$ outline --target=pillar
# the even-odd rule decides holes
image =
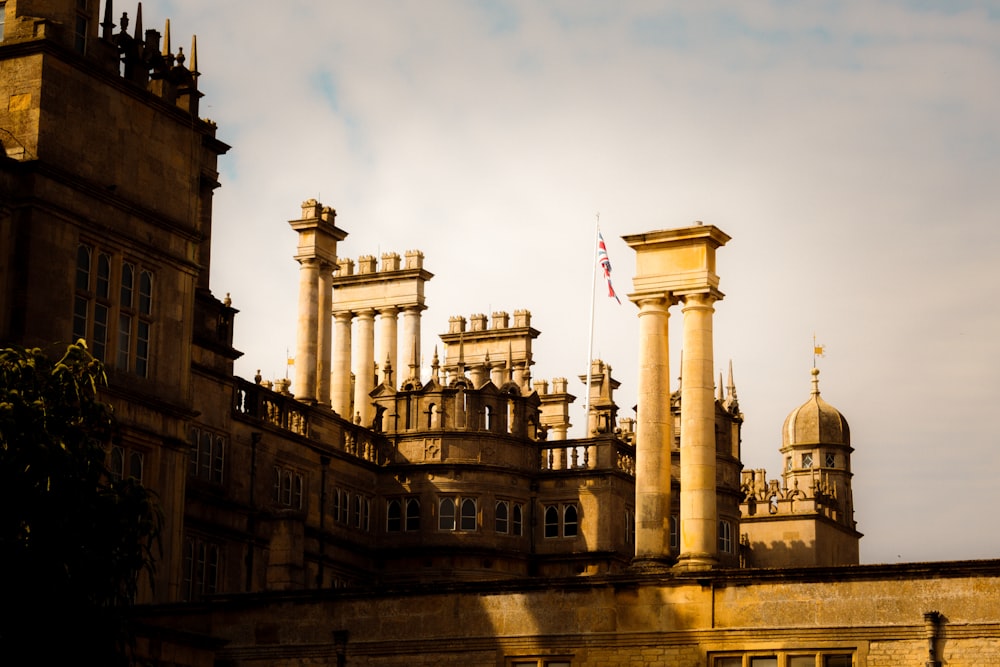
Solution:
[[[408,377],[419,378],[419,373],[421,341],[420,322],[422,306],[408,306],[403,309],[403,358],[407,363],[409,370],[405,376],[400,372],[396,375],[401,379]]]
[[[331,366],[332,344],[332,265],[323,261],[319,266],[318,275],[318,335],[319,347],[316,367],[317,379],[317,388],[316,397],[319,404],[326,406],[331,406]]]
[[[713,319],[715,295],[707,293],[697,293],[683,296],[683,346],[681,396],[680,471],[680,554],[677,566],[687,569],[708,569],[718,564],[718,526],[716,480],[715,406],[713,374]]]
[[[334,341],[331,398],[331,405],[333,410],[346,419],[353,420],[351,385],[351,367],[352,326],[353,314],[349,312],[338,312],[333,315]]]
[[[305,257],[298,260],[300,264],[297,339],[295,362],[295,377],[293,392],[299,401],[312,403],[316,402],[317,388],[316,378],[317,364],[318,320],[318,288],[319,262],[314,258]]]
[[[356,358],[354,367],[355,379],[354,407],[356,414],[360,415],[361,424],[370,426],[373,416],[370,394],[374,387],[374,320],[375,312],[372,308],[359,311],[356,315],[357,325],[357,339],[355,343]]]
[[[670,410],[668,323],[669,313],[669,300],[664,297],[639,299],[639,369],[637,403],[636,453],[636,565],[654,566],[672,562],[669,547],[669,529],[671,510],[671,464],[672,422]]]
[[[380,326],[380,350],[376,360],[382,369],[381,378],[382,383],[386,381],[386,375],[384,365],[387,359],[396,378],[400,380],[399,369],[397,363],[397,317],[398,309],[394,307],[387,307],[379,310]]]

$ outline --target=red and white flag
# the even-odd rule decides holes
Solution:
[[[611,264],[607,253],[606,246],[600,231],[598,231],[598,240],[597,261],[603,272],[608,288],[608,296],[615,298],[620,306],[621,302],[613,287],[611,279]]]

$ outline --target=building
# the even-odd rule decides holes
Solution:
[[[213,191],[220,186],[216,161],[229,149],[199,112],[197,48],[173,50],[169,30],[144,29],[142,14],[116,20],[111,0],[6,0],[0,49],[0,136],[0,340],[55,349],[81,337],[109,369],[108,396],[123,426],[123,440],[108,452],[111,474],[139,477],[161,496],[167,525],[156,586],[146,591],[141,651],[156,664],[549,665],[677,664],[761,667],[927,664],[1000,664],[1000,619],[989,595],[1000,584],[1000,562],[860,566],[851,487],[851,441],[846,419],[820,397],[815,370],[812,395],[784,424],[782,482],[744,468],[740,453],[740,410],[734,381],[713,378],[712,304],[722,298],[715,254],[730,238],[710,224],[626,236],[638,259],[633,294],[640,334],[638,419],[618,419],[612,368],[599,359],[592,362],[587,438],[568,439],[570,394],[567,378],[533,379],[532,341],[540,335],[526,310],[452,317],[427,377],[419,373],[425,282],[433,278],[418,250],[346,259],[337,250],[350,234],[330,207],[309,199],[289,226],[298,238],[299,314],[295,377],[273,383],[233,376],[235,308],[209,291]],[[681,310],[685,350],[680,388],[672,392],[666,344],[669,309]]]

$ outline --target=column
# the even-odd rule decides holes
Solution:
[[[352,341],[351,330],[353,314],[349,312],[338,312],[334,314],[334,340],[331,400],[332,409],[343,417],[353,421],[351,385],[351,349]]]
[[[361,424],[370,426],[373,416],[370,394],[374,387],[374,322],[375,312],[372,308],[357,312],[357,337],[355,350],[356,356],[354,368],[355,378],[354,409],[356,414],[360,415]]]
[[[670,412],[668,337],[669,302],[666,297],[639,299],[639,370],[637,400],[636,454],[636,564],[651,566],[670,563],[669,530],[671,507],[671,466],[672,422]]]
[[[382,369],[381,381],[385,383],[386,379],[384,364],[388,359],[395,378],[394,382],[396,386],[400,384],[399,380],[402,379],[399,373],[399,368],[397,364],[397,317],[398,309],[394,307],[387,307],[379,310],[380,326],[380,350],[376,360]]]
[[[401,370],[396,376],[401,380],[410,377],[419,378],[420,350],[420,320],[422,307],[418,306],[406,306],[403,311],[403,354],[402,358],[406,361],[408,368],[406,375],[401,374]]]
[[[297,399],[303,402],[314,403],[316,399],[317,344],[318,340],[318,284],[319,262],[314,258],[305,257],[298,260],[300,264],[297,339],[295,362],[295,380],[292,389]]]
[[[318,335],[319,349],[316,367],[317,379],[317,390],[316,397],[319,404],[326,406],[331,406],[331,365],[332,343],[332,265],[324,261],[319,267],[318,274]]]
[[[708,569],[718,564],[718,531],[716,475],[715,408],[713,374],[713,304],[715,296],[708,293],[686,294],[683,304],[683,350],[681,396],[680,472],[681,476],[680,505],[680,552],[678,566],[687,569]]]

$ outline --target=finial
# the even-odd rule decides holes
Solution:
[[[127,12],[123,12],[119,20],[119,25],[121,33],[127,33],[127,29],[129,24],[129,20]]]
[[[387,357],[384,366],[384,383],[388,386],[392,386],[392,375],[393,371],[392,367],[391,362],[388,356]]]
[[[160,54],[166,57],[171,55],[171,47],[170,24],[170,19],[169,18],[165,20],[164,39],[162,50]]]
[[[226,307],[231,307],[232,302],[230,293],[228,291],[223,301],[223,305]]]
[[[178,53],[175,59],[178,66],[183,67],[183,63],[184,63],[186,58],[183,52],[183,47],[178,47]]]
[[[197,90],[197,80],[200,74],[197,64],[197,40],[196,35],[193,35],[190,49],[191,61],[189,69],[192,75],[194,88]]]
[[[812,395],[819,396],[820,392],[818,384],[819,382],[818,377],[820,372],[818,368],[815,367],[811,369],[812,379],[812,386],[813,384]]]
[[[719,378],[717,388],[717,398],[720,403],[724,401],[725,399],[723,387],[723,377],[721,371],[719,373]]]
[[[136,15],[136,23],[134,33],[134,38],[138,41],[142,42],[144,40],[142,14],[142,5],[140,1],[137,6]]]
[[[513,361],[512,346],[510,341],[508,341],[507,367],[506,372],[507,376],[506,381],[511,383],[513,380]]]
[[[106,0],[105,7],[104,18],[101,24],[103,30],[102,33],[102,39],[111,40],[114,23],[112,18],[113,14],[113,0]]]
[[[258,368],[254,377],[255,384],[260,385],[262,380],[261,370],[259,369]]]
[[[730,358],[728,366],[728,374],[727,393],[730,399],[736,399],[736,390],[734,381],[733,368],[733,364]]]

